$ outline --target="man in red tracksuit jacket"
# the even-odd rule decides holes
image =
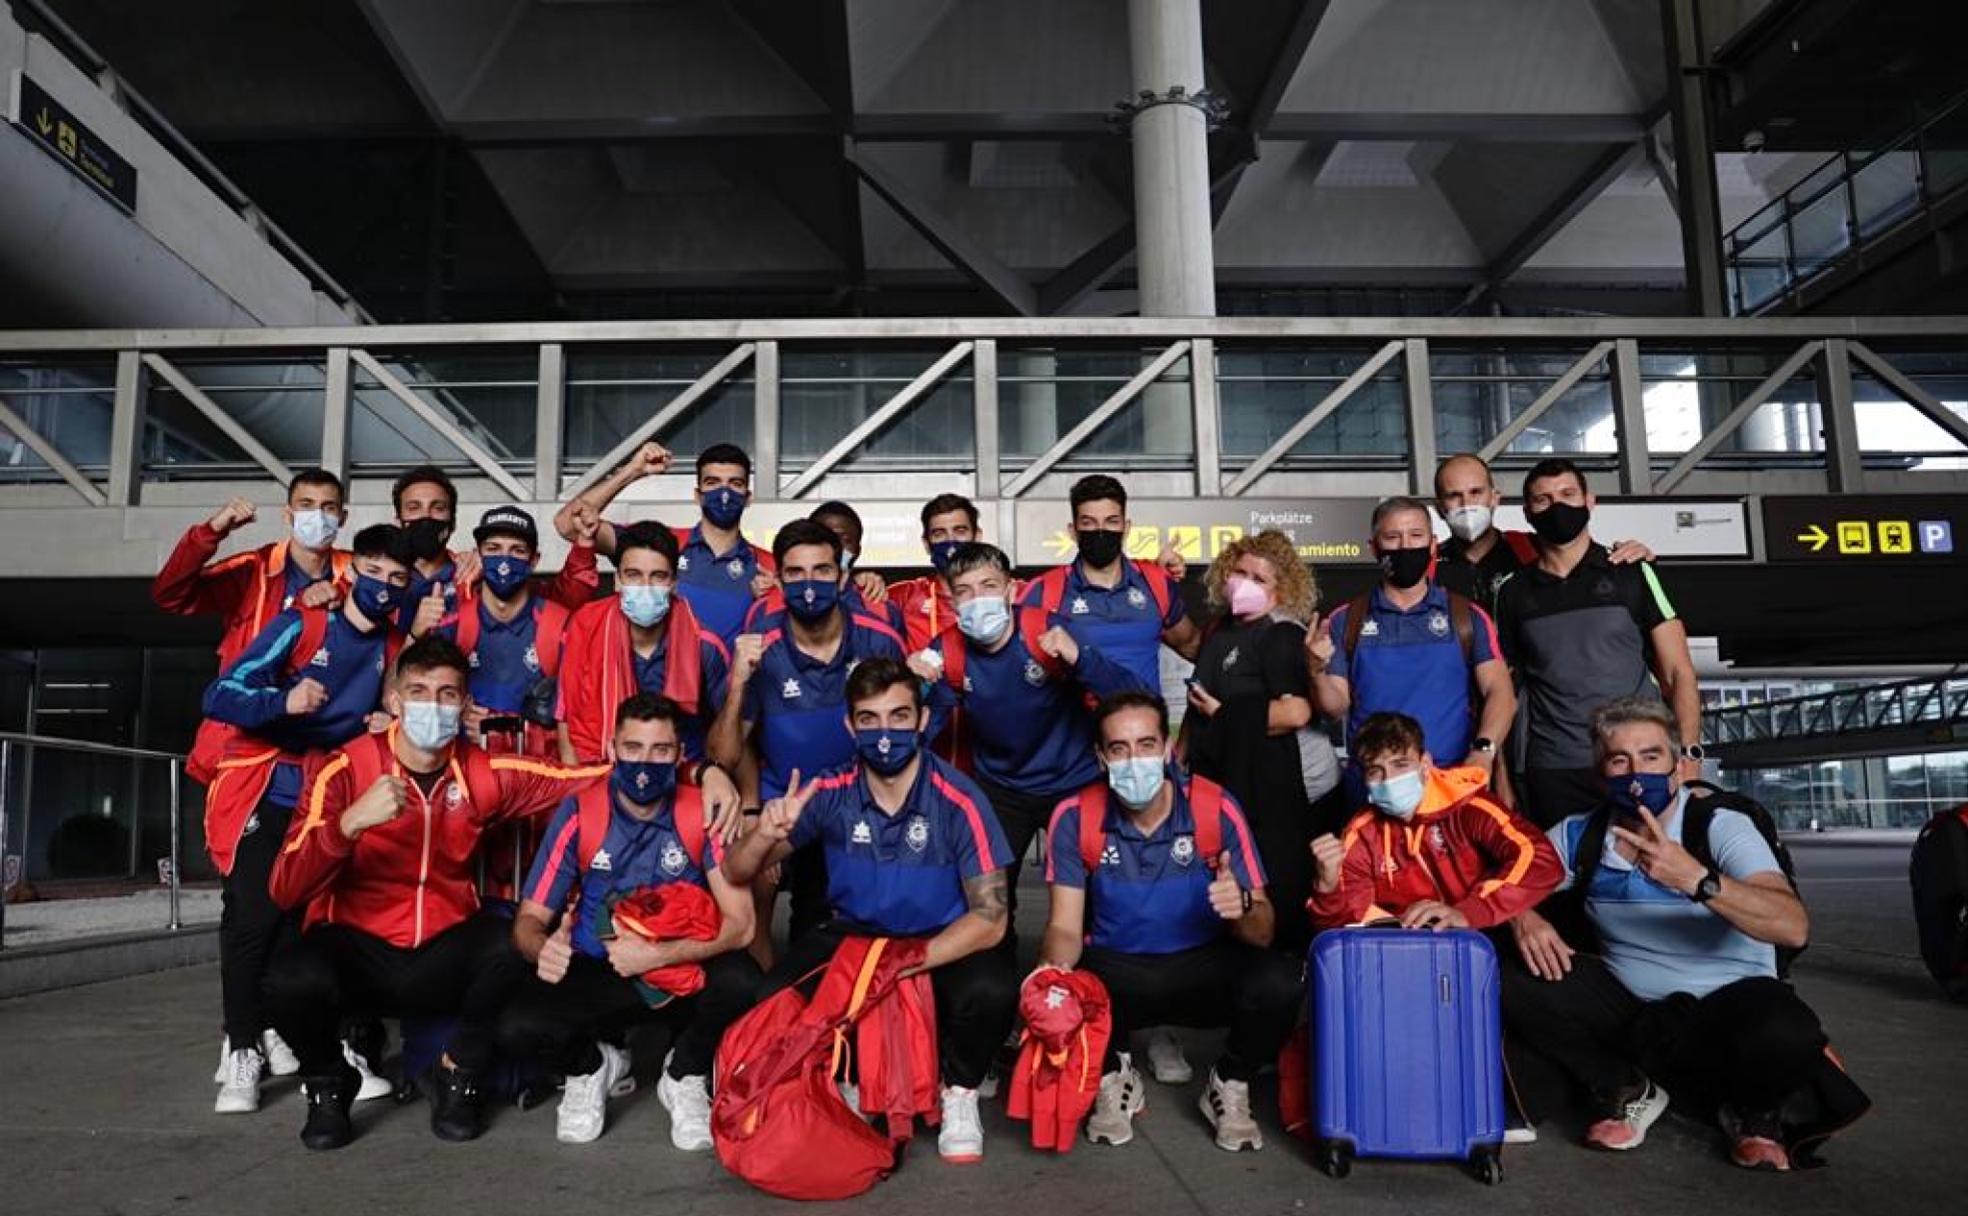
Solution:
[[[568,769],[526,756],[494,756],[457,737],[469,676],[466,658],[448,641],[431,637],[404,649],[384,703],[396,721],[386,732],[358,737],[311,768],[268,886],[273,900],[285,908],[306,907],[302,940],[270,966],[264,992],[271,1020],[299,1057],[309,1105],[301,1140],[310,1149],[339,1148],[353,1138],[349,1115],[357,1080],[336,1042],[339,1022],[357,1001],[369,1016],[456,1013],[460,1022],[431,1078],[433,1132],[447,1140],[469,1140],[482,1131],[480,1074],[490,1062],[496,1017],[526,972],[504,919],[480,910],[474,879],[478,838],[493,823],[546,811],[608,772],[608,768]]]
[[[1437,769],[1423,747],[1420,724],[1403,713],[1377,713],[1366,719],[1352,741],[1352,751],[1366,781],[1370,804],[1353,817],[1340,840],[1327,833],[1311,842],[1317,872],[1308,910],[1317,930],[1394,916],[1406,927],[1488,929],[1537,904],[1563,881],[1564,871],[1545,834],[1486,792],[1487,774],[1480,768]]]
[[[349,563],[349,552],[332,547],[347,514],[341,479],[324,469],[310,468],[298,472],[289,484],[283,516],[289,537],[215,562],[216,554],[230,532],[255,520],[258,508],[245,498],[232,498],[207,521],[194,525],[183,536],[151,585],[151,599],[164,611],[180,615],[220,615],[225,628],[218,649],[221,668],[234,660],[268,622],[314,583],[342,578]]]

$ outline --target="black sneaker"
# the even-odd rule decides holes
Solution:
[[[461,1068],[445,1068],[441,1063],[434,1066],[429,1085],[432,1104],[431,1124],[433,1133],[440,1139],[456,1143],[477,1139],[484,1131],[483,1091],[477,1076]]]
[[[341,1074],[327,1078],[309,1078],[303,1085],[307,1106],[307,1116],[300,1137],[306,1148],[317,1151],[327,1151],[344,1147],[354,1138],[350,1113],[355,1097],[358,1079],[352,1069],[345,1069]]]

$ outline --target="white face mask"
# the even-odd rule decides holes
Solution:
[[[297,543],[310,550],[324,549],[332,543],[339,530],[339,522],[325,511],[318,509],[293,511],[292,534]]]
[[[1452,534],[1465,544],[1471,543],[1489,530],[1492,524],[1493,512],[1489,506],[1474,505],[1456,508],[1447,513],[1446,521]]]
[[[404,736],[415,746],[425,751],[437,751],[451,743],[459,732],[462,706],[446,705],[431,701],[405,701],[402,706],[401,724]]]

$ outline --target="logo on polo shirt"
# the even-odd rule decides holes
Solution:
[[[974,687],[970,676],[966,674],[963,680],[963,689],[965,693],[970,693],[974,691]]]
[[[665,874],[674,877],[682,874],[687,864],[687,857],[680,845],[673,841],[666,843],[660,855],[659,864]]]
[[[474,671],[480,668],[479,656],[475,650],[467,657],[469,667]]]
[[[1601,576],[1595,583],[1592,590],[1595,597],[1605,600],[1617,599],[1617,590],[1613,581],[1609,576]]]
[[[1133,608],[1141,608],[1146,606],[1146,595],[1138,588],[1130,587],[1127,592],[1127,601]]]
[[[798,679],[789,677],[784,683],[782,690],[782,699],[797,699],[801,697],[801,688]]]
[[[1037,688],[1045,683],[1045,672],[1043,668],[1036,660],[1028,659],[1024,667],[1023,674],[1025,681],[1030,685]],[[966,685],[968,685],[968,676],[966,676]]]
[[[1367,619],[1362,625],[1360,632],[1361,637],[1376,637],[1381,633],[1377,620]]]
[[[733,558],[727,563],[726,568],[729,578],[736,580],[742,578],[744,574],[744,562],[738,558]],[[812,601],[810,588],[808,593],[808,602]]]
[[[598,871],[612,871],[612,860],[605,848],[597,850],[590,864],[590,869]]]
[[[1070,605],[1070,613],[1074,615],[1082,615],[1087,614],[1090,610],[1086,600],[1082,597],[1075,597]]]
[[[533,672],[538,672],[540,667],[536,645],[529,645],[523,654],[522,661],[527,670]],[[474,653],[474,665],[476,662],[476,657]]]
[[[1171,858],[1176,864],[1186,867],[1190,865],[1194,859],[1195,849],[1193,837],[1188,835],[1177,836],[1171,845]]]
[[[1117,846],[1108,843],[1103,849],[1099,859],[1099,865],[1103,867],[1118,867],[1121,863],[1120,853]]]
[[[1222,669],[1227,670],[1234,666],[1238,661],[1240,657],[1240,647],[1234,647],[1227,653],[1222,662]]]
[[[320,667],[329,667],[331,663],[329,650],[324,645],[312,655],[309,661],[309,666]]]
[[[676,564],[676,568],[679,573],[686,571],[690,568],[690,560],[687,554],[680,555]]]
[[[911,818],[905,831],[905,841],[913,852],[922,853],[928,845],[930,831],[928,821],[923,817],[918,815]]]
[[[1428,630],[1436,637],[1444,637],[1448,634],[1450,625],[1448,618],[1444,613],[1438,611],[1431,614],[1427,622]]]
[[[866,821],[857,821],[854,826],[850,835],[850,844],[872,844],[872,833]]]

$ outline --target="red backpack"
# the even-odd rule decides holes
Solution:
[[[201,721],[185,765],[187,775],[202,784],[210,784],[233,741],[243,734],[239,726],[209,718]],[[284,673],[286,679],[292,680],[305,670],[325,639],[329,621],[329,608],[301,606],[297,608],[301,625],[300,635],[287,656]]]
[[[1222,850],[1222,810],[1224,793],[1222,787],[1204,777],[1191,775],[1188,795],[1195,824],[1194,840],[1197,854],[1213,864]],[[1079,839],[1080,853],[1087,873],[1091,875],[1098,866],[1105,844],[1104,822],[1106,813],[1108,788],[1104,780],[1085,787],[1079,794]]]

